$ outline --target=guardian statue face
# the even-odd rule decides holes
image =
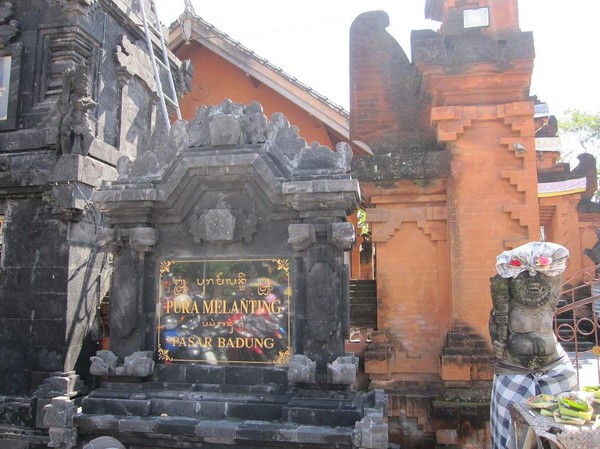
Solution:
[[[549,303],[556,308],[560,286],[560,277],[550,277],[538,272],[533,277],[526,271],[520,274],[509,282],[511,297],[515,302],[531,308],[537,308]]]

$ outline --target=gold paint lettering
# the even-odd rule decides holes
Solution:
[[[212,314],[216,313],[214,310],[214,301],[203,301],[203,313],[206,314]]]
[[[241,271],[238,275],[238,283],[239,287],[238,287],[240,291],[244,291],[246,287],[246,282],[247,282],[246,278],[246,274],[242,272]]]
[[[281,302],[280,300],[276,300],[272,302],[272,312],[275,314],[280,314],[282,311]]]

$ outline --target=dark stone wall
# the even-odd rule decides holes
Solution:
[[[99,302],[108,290],[110,273],[109,256],[96,248],[96,236],[103,219],[89,201],[92,190],[99,188],[102,180],[115,180],[117,159],[125,154],[132,159],[147,150],[156,122],[156,85],[153,79],[140,17],[134,15],[139,9],[138,1],[78,0],[23,0],[8,2],[0,0],[1,56],[11,56],[10,101],[7,120],[0,120],[0,215],[5,216],[0,272],[0,395],[31,395],[50,373],[74,370],[88,381],[89,358],[98,348],[100,333],[97,312]],[[57,104],[63,93],[65,72],[82,65],[86,67],[89,97],[98,105],[88,112],[87,121],[94,139],[86,157],[57,151],[61,114]],[[171,62],[176,70],[181,63],[174,58]]]
[[[6,200],[2,270],[0,278],[0,330],[1,334],[0,357],[3,362],[0,368],[0,381],[1,391],[6,394],[20,394],[30,390],[32,379],[37,373],[62,370],[65,350],[64,339],[66,324],[64,320],[66,305],[65,301],[68,275],[68,258],[69,250],[66,240],[67,226],[51,215],[51,209],[38,198]]]

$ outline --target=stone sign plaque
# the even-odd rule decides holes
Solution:
[[[158,335],[157,360],[162,363],[183,362],[202,362],[210,364],[240,363],[270,364],[275,365],[287,363],[291,357],[290,314],[291,289],[289,259],[253,259],[249,260],[163,260],[160,264],[159,300],[157,306]]]

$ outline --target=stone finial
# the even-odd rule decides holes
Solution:
[[[67,395],[65,396],[73,397],[78,394],[78,389],[82,387],[82,386],[79,376],[73,370],[68,372],[59,372],[55,373],[50,377],[44,380],[43,384],[37,390],[34,395],[37,399],[44,398],[50,398]]]
[[[359,448],[370,449],[388,449],[388,425],[384,421],[383,416],[371,415],[367,415],[362,420],[357,422],[355,426],[355,432],[353,438],[354,445]]]
[[[192,15],[196,15],[196,13],[192,3],[191,0],[184,0],[185,10],[186,13],[191,13]]]
[[[59,396],[54,398],[53,397],[50,404],[45,405],[44,409],[43,422],[44,426],[48,428],[56,427],[60,427],[64,428],[69,427],[73,427],[73,417],[77,412],[77,408],[68,396]]]
[[[356,376],[358,369],[358,358],[351,356],[338,357],[333,363],[327,365],[328,382],[334,384],[338,384],[351,385],[356,380]]]
[[[188,125],[188,134],[191,146],[201,146],[199,147],[255,144],[266,141],[267,120],[263,113],[262,106],[255,101],[249,105],[237,104],[226,98],[221,104],[209,107],[199,107],[194,118]]]
[[[160,177],[182,151],[193,148],[226,147],[233,149],[242,146],[263,144],[258,151],[265,151],[286,174],[300,179],[304,176],[311,177],[315,175],[344,175],[348,173],[352,156],[352,149],[348,143],[338,143],[335,151],[314,141],[310,146],[300,137],[298,127],[290,125],[284,115],[279,113],[273,114],[271,122],[264,116],[262,106],[256,102],[246,105],[235,103],[226,98],[220,105],[199,107],[194,118],[189,123],[180,120],[173,124],[170,132],[157,132],[154,145],[152,149],[132,162],[125,158],[117,162],[117,169],[120,179],[151,177]]]
[[[351,223],[345,222],[341,222],[339,223],[332,223],[328,237],[330,242],[341,250],[350,250],[356,239],[355,231],[354,227]]]
[[[336,151],[331,151],[328,147],[320,145],[314,141],[310,146],[302,149],[298,154],[294,160],[295,169],[302,171],[310,171],[327,170],[337,174],[342,174],[347,173],[350,169],[350,165],[352,158],[352,150],[349,143],[341,142],[336,145]]]
[[[100,251],[107,252],[113,252],[121,248],[123,244],[122,240],[118,231],[112,228],[105,228],[103,227],[98,230],[96,237],[96,246]]]
[[[128,356],[124,357],[124,365],[118,365],[118,357],[111,351],[102,350],[97,352],[96,356],[90,358],[92,364],[90,368],[90,373],[99,376],[113,376],[144,377],[150,376],[154,371],[155,364],[152,351],[142,351],[136,352]]]
[[[153,351],[141,351],[140,352],[136,352],[131,355],[124,358],[124,365],[116,367],[116,375],[135,377],[141,377],[139,378],[150,376],[154,371],[155,363],[153,359]]]
[[[158,230],[153,228],[145,227],[140,227],[138,228],[134,228],[130,230],[130,243],[132,248],[139,252],[153,252],[158,242]]]
[[[304,355],[298,354],[293,356],[288,366],[288,381],[291,383],[316,383],[316,362]]]
[[[302,251],[308,248],[312,244],[316,242],[316,238],[314,225],[310,224],[290,224],[288,227],[288,232],[289,236],[288,241],[296,251]]]
[[[115,375],[118,362],[118,357],[111,351],[106,350],[97,351],[96,356],[90,357],[91,364],[90,371],[92,375],[100,376],[104,376]]]

